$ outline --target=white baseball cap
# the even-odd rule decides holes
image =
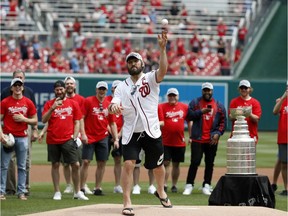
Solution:
[[[209,90],[213,90],[213,85],[211,84],[212,83],[206,82],[202,84],[202,90],[206,88],[211,89]]]
[[[118,86],[118,84],[122,82],[123,81],[118,80],[114,80],[116,81],[113,81],[112,86],[114,88]]]
[[[247,80],[241,80],[239,83],[239,87],[242,86],[244,86],[250,88],[251,86],[250,82]]]
[[[99,81],[96,86],[97,89],[103,87],[107,89],[108,89],[108,84],[107,83],[103,81]]]
[[[126,63],[130,57],[133,57],[137,59],[142,61],[143,62],[142,56],[138,53],[134,52],[132,52],[128,54],[126,58]]]
[[[4,139],[6,143],[4,145],[4,142],[2,143],[5,147],[10,148],[14,146],[15,142],[14,136],[10,133],[8,135],[4,134],[3,139]]]
[[[72,80],[73,83],[76,83],[76,81],[72,76],[68,76],[64,79],[64,83],[65,83],[69,80]]]
[[[171,94],[178,95],[179,95],[179,93],[177,89],[175,88],[169,88],[167,91],[167,95]]]
[[[16,82],[21,82],[19,83],[23,84],[23,81],[19,78],[14,78],[13,80],[12,78],[11,85],[9,86],[13,86]]]

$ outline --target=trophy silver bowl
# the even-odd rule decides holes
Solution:
[[[250,106],[244,106],[246,107],[230,108],[230,116],[235,119],[239,116],[243,116],[247,117],[251,115],[252,111],[252,107]]]

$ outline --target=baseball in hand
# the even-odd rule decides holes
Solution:
[[[166,19],[162,19],[161,24],[164,25],[168,25],[168,20]]]

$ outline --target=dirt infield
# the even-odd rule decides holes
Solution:
[[[269,208],[261,207],[249,207],[227,206],[175,206],[171,209],[166,209],[159,205],[133,205],[135,215],[140,216],[154,215],[157,216],[182,216],[186,215],[209,216],[221,216],[225,215],[242,216],[253,216],[257,215],[266,216],[287,216],[287,212]],[[83,215],[112,216],[119,216],[123,207],[122,204],[98,204],[94,205],[91,205],[50,211],[37,213],[26,215],[27,216],[75,216]],[[30,176],[32,182],[47,182],[52,184],[51,175],[51,166],[47,165],[33,165]],[[226,168],[214,168],[213,182],[215,187],[217,181],[227,172]],[[114,182],[113,166],[107,166],[105,172],[103,182]],[[272,180],[273,170],[272,168],[258,168],[256,172],[260,175],[264,175],[269,177],[270,181]],[[96,166],[92,164],[89,168],[88,182],[94,182]],[[147,170],[141,166],[141,172],[140,177],[141,181],[146,182],[148,181],[148,177]],[[204,168],[200,167],[197,174],[196,182],[200,184],[202,183]],[[188,167],[182,167],[179,181],[185,181],[188,170]],[[64,179],[62,169],[60,172],[61,178],[61,182],[64,183]],[[279,184],[282,184],[281,178],[279,178]]]
[[[135,215],[140,216],[146,216],[150,215],[161,216],[182,216],[186,215],[209,216],[225,216],[229,215],[234,216],[253,216],[257,215],[266,216],[287,216],[287,212],[282,211],[269,208],[261,207],[242,207],[234,206],[236,207],[226,206],[175,206],[170,209],[166,209],[160,206],[142,205],[134,205],[134,211]],[[121,215],[122,205],[118,204],[96,204],[98,205],[93,205],[77,207],[65,209],[51,211],[39,213],[31,214],[28,216],[78,216],[83,215],[88,216],[92,215],[103,216],[117,216]]]
[[[30,176],[31,182],[51,182],[52,184],[51,173],[51,166],[49,165],[33,165],[30,172]],[[214,169],[213,177],[212,181],[215,185],[220,178],[222,176],[227,172],[226,168],[220,168],[218,167]],[[103,180],[105,182],[114,182],[113,166],[107,166],[105,172]],[[273,173],[273,168],[257,168],[256,170],[257,174],[262,175],[268,176],[270,181],[272,181]],[[87,182],[95,182],[95,174],[96,166],[92,164],[89,168],[89,172]],[[202,183],[204,174],[204,168],[200,167],[197,174],[196,179],[196,183],[197,181],[200,185]],[[185,181],[188,171],[188,167],[181,167],[179,181]],[[140,180],[141,181],[148,181],[148,177],[147,170],[143,167],[141,167]],[[60,179],[61,183],[65,183],[63,173],[61,167],[60,170]],[[279,178],[278,183],[279,185],[282,184],[282,178]]]

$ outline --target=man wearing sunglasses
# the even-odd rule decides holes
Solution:
[[[242,80],[239,82],[238,89],[240,94],[241,95],[231,100],[229,108],[234,108],[251,107],[252,111],[250,115],[246,116],[245,120],[247,121],[249,133],[250,137],[254,139],[256,144],[257,144],[258,140],[258,121],[260,120],[262,113],[260,102],[256,99],[250,96],[253,91],[253,87],[252,89],[250,82],[247,80]],[[236,119],[231,117],[230,112],[229,110],[229,117],[232,122],[232,130],[230,131],[233,131],[234,125]]]
[[[26,191],[26,161],[28,149],[28,124],[33,125],[37,124],[37,120],[38,121],[36,108],[31,100],[23,95],[24,86],[23,85],[23,81],[19,78],[14,78],[11,82],[10,90],[12,95],[2,100],[0,104],[1,110],[1,121],[3,121],[3,130],[0,126],[0,141],[5,144],[4,134],[10,134],[10,133],[14,136],[15,142],[13,148],[7,148],[2,145],[1,150],[1,176],[0,199],[2,200],[6,199],[5,196],[6,190],[6,186],[7,170],[12,156],[12,152],[15,151],[17,163],[18,176],[17,187],[17,194],[19,199],[23,200],[27,200],[25,195]]]
[[[30,178],[31,158],[32,146],[32,142],[36,141],[38,137],[38,124],[36,124],[32,126],[28,124],[28,131],[27,129],[28,137],[28,144],[29,142],[26,161],[26,190],[25,195],[29,196],[30,192]],[[6,191],[7,195],[12,195],[16,193],[16,186],[15,165],[15,152],[13,152],[12,155],[9,166],[7,176],[7,180]],[[34,98],[34,93],[32,89],[25,85],[25,72],[19,69],[18,69],[13,72],[13,79],[18,78],[22,80],[23,82],[23,95],[31,100],[35,106],[36,110],[37,109],[35,97]],[[4,88],[1,93],[1,101],[11,95],[11,87],[9,86],[5,88]]]

